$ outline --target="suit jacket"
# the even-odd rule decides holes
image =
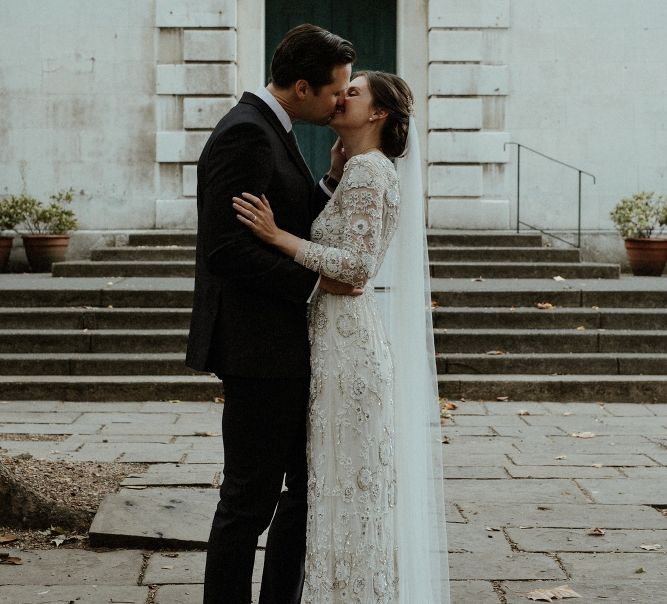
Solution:
[[[246,92],[236,106],[217,124],[199,157],[197,195],[198,222],[194,300],[186,360],[186,364],[193,369],[243,377],[306,377],[309,373],[309,346],[307,336],[307,301],[319,276],[257,238],[236,217],[231,198],[247,192],[257,195],[267,194],[278,227],[303,238],[309,238],[311,224],[329,198],[314,182],[311,173],[274,112],[259,97]]]

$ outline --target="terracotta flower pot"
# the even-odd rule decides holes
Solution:
[[[7,266],[13,242],[13,237],[9,236],[0,236],[0,272],[4,272]]]
[[[32,272],[50,272],[53,263],[63,261],[68,248],[70,237],[69,235],[24,235],[22,237],[25,250]]]
[[[625,240],[625,246],[627,253],[629,262],[633,275],[638,276],[661,276],[667,261],[667,239],[634,239],[630,238]]]

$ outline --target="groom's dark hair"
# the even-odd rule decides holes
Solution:
[[[356,58],[355,50],[350,42],[318,26],[306,23],[289,30],[276,49],[271,62],[271,80],[278,88],[286,88],[300,79],[306,80],[315,90],[317,94],[322,86],[329,84],[333,81],[332,73],[335,66],[353,63]]]

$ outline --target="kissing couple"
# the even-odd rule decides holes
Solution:
[[[249,604],[258,537],[268,529],[259,601],[263,604],[436,604],[449,602],[440,432],[419,150],[412,113],[414,100],[406,82],[394,74],[372,71],[351,74],[356,55],[352,43],[315,25],[304,24],[289,31],[273,53],[270,83],[253,93],[246,92],[214,129],[199,158],[197,195],[198,223],[194,303],[186,363],[194,369],[215,373],[223,382],[225,397],[222,425],[224,476],[209,538],[205,573],[204,604]],[[331,127],[339,137],[331,152],[330,170],[316,184],[301,154],[292,128],[295,120]]]

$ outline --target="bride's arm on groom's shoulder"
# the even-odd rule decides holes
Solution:
[[[203,193],[200,224],[207,266],[211,273],[229,278],[251,288],[297,302],[305,302],[311,294],[318,278],[278,252],[263,245],[236,219],[236,212],[232,205],[232,197],[244,190],[259,194],[265,191],[273,175],[274,167],[270,143],[265,132],[254,123],[239,123],[228,129],[212,145],[205,160],[206,176],[206,187]]]

